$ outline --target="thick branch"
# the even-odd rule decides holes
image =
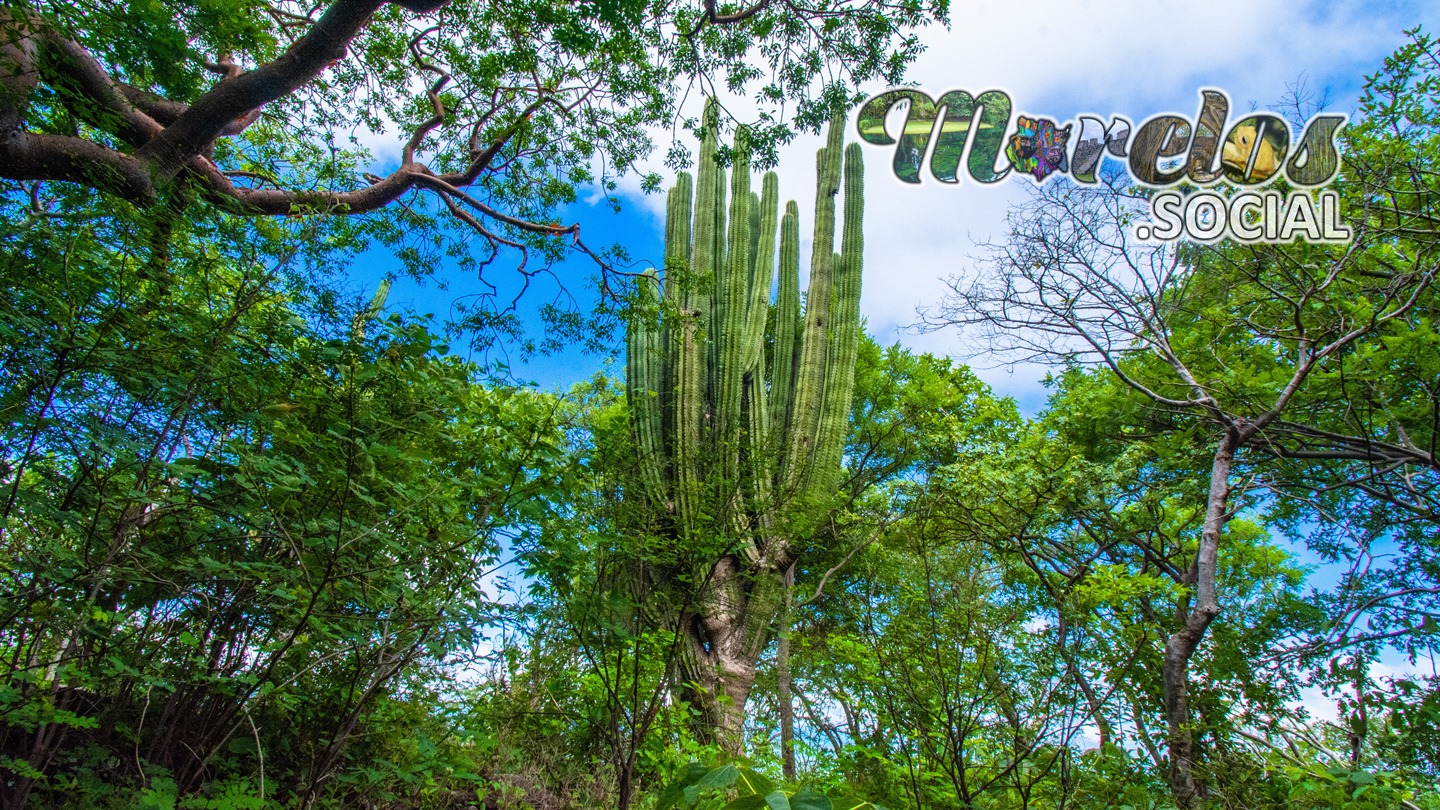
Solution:
[[[205,182],[217,203],[239,208],[244,214],[283,215],[323,212],[356,214],[377,210],[391,203],[413,188],[425,170],[416,164],[404,164],[389,175],[367,187],[350,191],[314,190],[307,191],[261,188],[238,188],[211,162],[203,158],[194,158],[190,164]]]
[[[704,4],[705,12],[701,19],[694,28],[683,36],[687,39],[692,39],[706,24],[719,25],[732,24],[745,21],[770,6],[771,0],[760,0],[749,7],[730,14],[719,14],[717,8],[715,0],[705,0]]]
[[[135,158],[81,138],[17,131],[0,134],[0,164],[5,166],[5,176],[15,180],[60,180],[102,190],[133,202],[147,202],[154,198],[154,188],[144,163]]]
[[[191,157],[199,154],[233,122],[251,115],[266,104],[291,94],[319,75],[326,67],[344,57],[349,44],[382,5],[385,0],[336,0],[310,30],[274,61],[237,76],[223,80],[193,104],[140,151],[141,156],[154,162],[160,176],[172,176],[183,168]],[[447,0],[397,0],[396,4],[413,11],[428,12],[440,8]]]

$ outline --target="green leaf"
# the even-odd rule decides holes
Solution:
[[[1349,778],[1352,783],[1359,785],[1372,785],[1376,784],[1376,778],[1371,774],[1362,770],[1358,770],[1350,773]]]
[[[707,774],[707,769],[698,762],[691,762],[685,776],[665,788],[657,799],[657,804],[655,810],[666,810],[674,805],[688,787],[694,784]]]
[[[832,799],[832,804],[833,810],[883,810],[885,809],[868,801],[852,796],[843,796]]]
[[[789,804],[791,810],[834,810],[833,805],[830,799],[812,791],[808,787],[802,789],[790,797]]]
[[[695,785],[698,792],[707,792],[727,788],[736,782],[740,771],[733,765],[726,764],[705,774]]]
[[[764,797],[764,806],[770,810],[793,810],[793,807],[786,795],[782,792],[777,790],[770,793]]]
[[[740,768],[735,785],[742,795],[758,795],[763,796],[775,791],[775,785],[762,774],[750,769]]]

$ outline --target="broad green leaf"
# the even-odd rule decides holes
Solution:
[[[868,801],[852,796],[844,796],[831,799],[833,810],[883,810],[885,809]]]
[[[699,792],[707,792],[730,787],[737,779],[740,771],[733,765],[728,764],[712,770],[699,779],[695,786]]]
[[[667,810],[674,805],[687,788],[699,781],[708,771],[704,766],[696,762],[691,762],[688,767],[685,776],[667,786],[657,798],[656,810]],[[693,803],[692,799],[689,803]]]
[[[762,774],[748,768],[739,768],[735,785],[742,795],[759,795],[763,796],[776,790],[774,784]]]
[[[812,791],[807,787],[802,789],[789,798],[789,803],[791,810],[833,810],[831,799]]]

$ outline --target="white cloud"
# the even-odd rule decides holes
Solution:
[[[1440,12],[1409,4],[1297,4],[1280,0],[1213,0],[1143,5],[1123,0],[1060,2],[956,4],[951,30],[933,28],[921,34],[927,49],[910,71],[913,84],[935,95],[950,89],[1010,91],[1019,111],[1070,121],[1079,113],[1122,114],[1136,121],[1165,110],[1195,116],[1202,86],[1228,90],[1237,111],[1279,103],[1290,85],[1303,76],[1311,90],[1330,93],[1332,108],[1350,112],[1364,72],[1375,71],[1383,58],[1404,41],[1402,30],[1423,21],[1436,22]],[[893,176],[889,149],[866,146],[866,264],[862,310],[872,332],[884,342],[898,339],[913,349],[964,356],[968,341],[954,330],[921,335],[902,328],[917,322],[916,308],[934,303],[945,293],[944,277],[967,268],[976,240],[1002,235],[1007,206],[1022,193],[1012,182],[984,188],[968,180],[950,187],[928,178],[919,186],[902,183]],[[813,199],[814,153],[824,143],[819,136],[802,135],[781,150],[781,199],[796,199],[802,212],[802,268],[806,266]],[[980,355],[970,362],[999,391],[1035,405],[1043,398],[1042,367],[1023,366],[1013,372]],[[660,195],[641,195],[634,179],[621,182],[621,193],[655,216],[664,205]],[[663,165],[663,151],[671,132],[656,132],[657,152],[643,168],[670,175]],[[726,100],[738,115],[746,111],[744,101]]]

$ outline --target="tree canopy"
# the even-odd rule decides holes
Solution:
[[[867,79],[897,82],[920,48],[911,28],[946,18],[947,3],[879,0],[761,0],[747,7],[627,0],[568,4],[455,0],[338,0],[328,3],[208,0],[178,9],[159,3],[5,3],[0,13],[0,175],[15,181],[63,181],[106,192],[143,207],[181,190],[238,215],[366,214],[399,202],[446,211],[497,249],[537,237],[578,237],[577,226],[555,222],[554,206],[573,198],[575,185],[594,181],[606,191],[652,147],[646,128],[671,124],[685,95],[725,88],[759,100],[761,117],[751,123],[753,145],[764,156],[793,134],[792,124],[815,129]],[[356,135],[367,130],[387,133],[400,155],[385,175],[365,174],[366,152]]]
[[[765,810],[1068,810],[1072,808],[1440,809],[1440,550],[1437,496],[1440,56],[1419,31],[1369,78],[1336,185],[1353,244],[1135,243],[1129,229],[1149,193],[1113,175],[1094,185],[1049,181],[1013,211],[1011,228],[929,314],[933,327],[981,326],[986,355],[1052,362],[1048,402],[1027,414],[956,360],[876,343],[860,316],[864,237],[861,146],[844,144],[844,107],[859,80],[896,81],[919,47],[911,29],[948,9],[904,0],[522,3],[208,0],[187,4],[0,1],[0,733],[0,807]],[[360,294],[337,271],[376,240],[419,273],[447,259],[481,272],[505,250],[549,262],[574,245],[615,269],[555,215],[587,183],[609,193],[688,100],[724,87],[759,103],[748,119],[712,105],[700,121],[696,177],[676,137],[665,255],[650,272],[604,276],[629,328],[622,362],[562,391],[515,384],[449,343],[464,331],[388,304],[389,282]],[[776,176],[750,177],[795,130],[835,120],[819,159],[809,292],[801,296],[798,206],[780,206]],[[471,333],[517,328],[493,311],[470,314]]]

